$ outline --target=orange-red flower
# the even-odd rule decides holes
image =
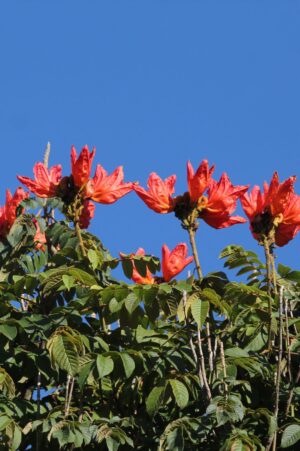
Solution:
[[[76,187],[80,188],[88,182],[90,176],[92,163],[95,153],[96,149],[94,147],[90,153],[87,145],[83,147],[83,148],[78,158],[77,159],[77,154],[76,150],[74,146],[72,146],[71,151],[71,164],[73,180]]]
[[[15,192],[13,196],[8,188],[6,191],[6,202],[4,206],[0,207],[0,237],[5,237],[8,233],[14,222],[16,218],[16,212],[17,208],[24,199],[28,198],[29,193],[25,192],[22,187],[18,187]]]
[[[300,197],[294,193],[294,184],[297,178],[293,176],[281,183],[279,181],[278,173],[275,171],[270,184],[264,183],[264,188],[262,193],[258,185],[254,187],[251,193],[245,194],[241,197],[241,202],[245,213],[249,219],[251,232],[256,240],[262,241],[264,237],[273,239],[278,246],[282,246],[286,244],[295,237],[300,228]]]
[[[146,276],[143,277],[137,270],[135,266],[134,261],[132,261],[133,266],[133,270],[131,278],[135,283],[142,284],[153,284],[155,280],[149,269],[147,268],[146,272]],[[136,255],[137,256],[144,256],[145,252],[143,248],[139,248],[135,254],[130,254],[132,257]],[[125,254],[121,253],[120,254],[121,258],[125,258]]]
[[[188,252],[188,248],[186,243],[179,243],[171,252],[168,247],[164,244],[162,248],[162,267],[163,277],[164,281],[168,282],[174,277],[182,271],[188,264],[192,262],[194,258],[191,256],[187,258]]]
[[[158,213],[168,213],[174,210],[174,199],[171,197],[175,190],[174,187],[176,180],[176,175],[172,175],[163,181],[157,174],[153,172],[150,175],[147,183],[148,191],[137,185],[133,187],[135,191],[141,199],[145,202],[148,207]]]
[[[113,173],[109,175],[105,169],[99,164],[98,164],[96,168],[95,176],[88,182],[86,192],[86,197],[90,198],[96,202],[106,204],[111,204],[131,191],[132,191],[134,184],[130,182],[128,183],[124,183],[124,179],[123,168],[122,166],[117,167]]]
[[[209,186],[207,193],[207,197],[202,195],[198,201],[198,206],[199,218],[201,218],[208,224],[216,229],[225,228],[237,224],[246,222],[246,219],[239,216],[230,216],[236,208],[237,200],[248,190],[248,186],[233,186],[230,180],[226,173],[223,173],[219,181],[211,180]]]
[[[35,180],[29,178],[24,176],[17,176],[18,180],[22,183],[33,193],[42,198],[50,198],[56,196],[58,187],[62,177],[61,170],[61,165],[55,165],[49,169],[45,167],[43,163],[40,162],[35,164],[33,169]]]
[[[187,173],[188,187],[190,198],[192,202],[197,202],[202,195],[208,187],[210,183],[212,175],[215,168],[214,164],[210,169],[207,160],[203,160],[195,173],[192,164],[188,160],[187,167]]]
[[[83,204],[83,208],[81,214],[79,218],[79,224],[80,228],[84,229],[88,228],[91,220],[94,216],[95,208],[95,206],[93,202],[87,199],[85,199]]]

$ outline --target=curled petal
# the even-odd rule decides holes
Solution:
[[[182,271],[186,266],[192,262],[194,258],[191,256],[187,257],[188,253],[188,249],[186,243],[179,243],[171,252],[168,247],[164,244],[162,248],[162,267],[163,277],[166,282],[168,282],[174,277]]]
[[[225,172],[223,173],[218,183],[217,181],[211,180],[208,192],[208,196],[206,204],[200,205],[199,216],[201,218],[211,226],[218,229],[228,227],[237,224],[247,222],[244,218],[237,216],[229,216],[235,211],[237,204],[237,200],[248,190],[248,186],[234,186]]]
[[[77,159],[77,154],[76,150],[74,146],[72,146],[71,151],[71,164],[73,180],[76,187],[80,188],[88,182],[90,176],[92,163],[96,150],[94,147],[90,153],[88,147],[89,146],[84,146],[78,158]]]
[[[17,176],[18,180],[22,183],[33,193],[42,198],[48,198],[55,197],[57,193],[58,186],[61,180],[62,175],[61,172],[61,165],[55,165],[49,170],[45,167],[43,163],[40,162],[35,164],[33,170],[35,178],[34,180],[24,176]]]
[[[123,168],[122,166],[117,167],[114,172],[109,176],[102,166],[98,163],[96,170],[94,178],[88,182],[86,192],[86,196],[89,197],[96,202],[106,204],[111,204],[115,202],[120,198],[132,191],[134,183],[124,183],[123,180],[124,179]]]
[[[203,194],[208,187],[210,183],[212,175],[214,171],[215,167],[214,165],[210,168],[207,160],[203,160],[195,173],[192,164],[188,160],[187,167],[187,173],[188,187],[190,198],[193,202],[197,202],[198,200]]]
[[[134,186],[134,190],[138,195],[145,203],[149,208],[158,213],[168,213],[174,210],[174,199],[171,197],[175,190],[174,186],[176,181],[176,175],[172,175],[163,181],[157,174],[153,172],[150,175],[147,183],[148,191],[138,185]]]

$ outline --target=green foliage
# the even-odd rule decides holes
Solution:
[[[279,293],[270,295],[267,289],[266,268],[254,252],[244,250],[241,246],[228,246],[222,253],[226,270],[237,270],[241,280],[229,281],[229,274],[218,272],[207,274],[200,282],[192,278],[166,283],[159,279],[150,285],[129,284],[112,279],[111,271],[120,263],[120,259],[112,257],[97,237],[82,231],[85,255],[75,232],[65,220],[55,221],[47,215],[39,220],[48,240],[44,249],[36,249],[31,217],[28,212],[19,216],[6,239],[1,241],[0,302],[0,449],[22,450],[35,449],[136,450],[264,450],[276,431],[281,448],[294,449],[300,439],[299,415],[300,411],[299,366],[299,304],[300,282],[299,272],[279,264],[276,279],[279,288],[284,286],[284,307],[280,325],[278,309],[280,300]],[[160,269],[158,259],[152,256],[128,256],[122,257],[122,265],[126,277],[131,277],[134,266],[141,276],[145,277],[148,269],[153,275]],[[280,326],[283,334],[283,342],[278,416],[274,412],[274,394],[277,369]],[[63,209],[58,200],[45,201],[31,199],[23,201],[27,210],[36,208],[48,211],[53,208]],[[267,349],[270,301],[272,317],[272,350]]]

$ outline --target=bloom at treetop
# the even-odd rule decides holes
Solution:
[[[210,183],[212,175],[215,168],[214,164],[210,169],[207,160],[203,160],[195,173],[192,164],[188,160],[187,167],[187,171],[188,189],[190,196],[191,202],[197,202],[202,195],[208,187]]]
[[[146,272],[146,276],[143,277],[138,271],[135,266],[134,262],[132,259],[133,269],[131,278],[135,283],[142,284],[152,284],[156,281],[155,280],[149,269],[147,268]],[[133,253],[129,255],[134,256],[144,256],[145,252],[143,248],[139,248],[136,252],[135,254]],[[121,259],[125,257],[125,254],[124,254],[120,252]]]
[[[95,210],[95,204],[91,201],[87,199],[85,199],[83,205],[82,211],[79,218],[79,224],[80,228],[84,229],[88,228],[91,220],[94,216]]]
[[[212,179],[209,184],[209,187],[207,192],[207,196],[202,196],[199,198],[197,207],[198,213],[198,217],[204,220],[209,225],[217,229],[226,228],[235,224],[243,223],[247,222],[245,218],[238,216],[230,216],[236,208],[238,199],[248,190],[249,186],[234,186],[231,182],[227,174],[223,173],[218,183]]]
[[[174,277],[178,274],[189,264],[193,261],[194,257],[192,256],[188,257],[188,248],[186,243],[179,243],[171,252],[165,243],[162,247],[162,268],[163,278],[165,282],[168,282]]]
[[[295,176],[290,177],[280,184],[278,174],[276,171],[273,175],[270,185],[264,183],[263,193],[258,186],[254,186],[250,194],[244,194],[241,198],[242,207],[250,222],[250,229],[254,238],[261,242],[266,238],[270,240],[278,246],[283,246],[293,239],[300,229],[300,197],[294,193],[294,184],[296,180]]]
[[[5,205],[0,207],[0,237],[5,237],[8,233],[14,222],[17,216],[16,212],[17,208],[23,200],[29,197],[29,193],[25,192],[22,187],[18,187],[13,196],[8,188],[6,191],[6,201]]]
[[[41,198],[49,198],[57,196],[57,190],[62,177],[62,169],[61,165],[56,165],[48,169],[43,163],[39,162],[35,164],[33,169],[35,180],[33,180],[25,176],[17,176],[18,180],[26,186],[30,191],[36,195]]]
[[[176,175],[172,175],[163,181],[154,171],[150,175],[147,182],[148,190],[145,189],[137,185],[133,186],[135,191],[141,199],[145,202],[148,207],[158,213],[168,213],[174,211],[174,199],[171,197],[175,190],[174,187],[176,180]]]
[[[124,175],[122,166],[117,167],[112,174],[108,175],[107,171],[99,164],[98,164],[96,168],[95,176],[87,183],[86,192],[86,197],[91,199],[98,203],[107,204],[111,204],[131,191],[132,191],[134,184],[133,182],[124,183]]]
[[[94,147],[90,153],[87,145],[82,148],[80,153],[78,159],[76,150],[74,146],[72,146],[71,151],[71,167],[74,184],[78,189],[85,185],[88,181],[90,176],[92,163],[96,150]]]

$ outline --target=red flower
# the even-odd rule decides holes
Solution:
[[[241,198],[242,206],[246,215],[248,216],[250,224],[250,229],[255,239],[261,241],[265,237],[270,238],[274,233],[273,240],[278,246],[282,246],[286,244],[295,237],[300,228],[300,197],[294,193],[294,184],[297,177],[291,177],[281,183],[279,182],[278,173],[275,171],[270,184],[264,183],[264,190],[262,193],[259,186],[255,186],[250,194],[244,194]]]
[[[208,160],[203,160],[195,174],[193,167],[188,160],[187,167],[187,171],[188,187],[190,198],[192,202],[197,202],[209,185],[211,180],[211,177],[215,168],[214,164],[209,170]]]
[[[150,174],[147,184],[148,188],[148,192],[143,188],[139,186],[134,186],[134,189],[140,198],[145,202],[148,207],[158,213],[168,213],[174,210],[175,203],[173,198],[171,197],[175,190],[174,185],[176,181],[176,175],[172,175],[163,181],[155,172]]]
[[[39,197],[46,198],[55,197],[57,193],[57,189],[59,184],[62,177],[61,172],[61,165],[56,165],[52,167],[48,170],[43,163],[40,162],[35,164],[33,169],[35,180],[29,178],[24,176],[17,176],[18,180],[25,185],[28,189]]]
[[[8,188],[6,191],[6,201],[5,206],[0,207],[0,237],[5,237],[8,233],[13,224],[17,217],[16,212],[17,208],[23,200],[29,197],[29,193],[25,192],[22,187],[18,187],[15,192],[13,196]]]
[[[163,245],[162,250],[162,267],[163,277],[166,282],[168,282],[174,277],[182,271],[188,264],[192,262],[194,258],[191,256],[187,258],[188,250],[186,243],[179,243],[171,252],[166,245]]]
[[[133,189],[133,183],[124,183],[123,178],[124,180],[123,167],[121,166],[117,167],[114,172],[110,175],[108,175],[107,171],[98,163],[96,170],[94,178],[89,181],[87,185],[86,196],[90,198],[96,202],[106,204],[111,204],[128,193]]]
[[[74,146],[72,146],[71,151],[71,164],[73,180],[76,187],[80,188],[88,182],[90,175],[92,162],[95,154],[96,149],[94,147],[90,153],[87,145],[83,147],[83,148],[77,160],[77,154],[76,150]]]
[[[136,283],[141,284],[153,284],[155,280],[151,273],[149,269],[147,267],[146,275],[145,277],[141,276],[139,272],[137,270],[135,266],[134,261],[132,261],[133,266],[133,270],[131,279]],[[131,254],[131,256],[139,255],[141,256],[145,255],[145,252],[143,248],[139,248],[135,254]],[[125,254],[121,253],[120,254],[121,258],[125,258]]]
[[[233,186],[229,178],[226,173],[223,173],[219,181],[211,180],[207,194],[207,196],[202,196],[198,201],[198,205],[199,217],[203,219],[208,224],[216,229],[225,228],[238,223],[245,223],[246,219],[239,216],[230,216],[236,208],[237,200],[248,190],[248,186]]]
[[[94,216],[95,208],[95,206],[93,202],[89,200],[85,199],[84,201],[83,208],[79,220],[79,224],[80,228],[85,229],[89,227],[90,221]]]

